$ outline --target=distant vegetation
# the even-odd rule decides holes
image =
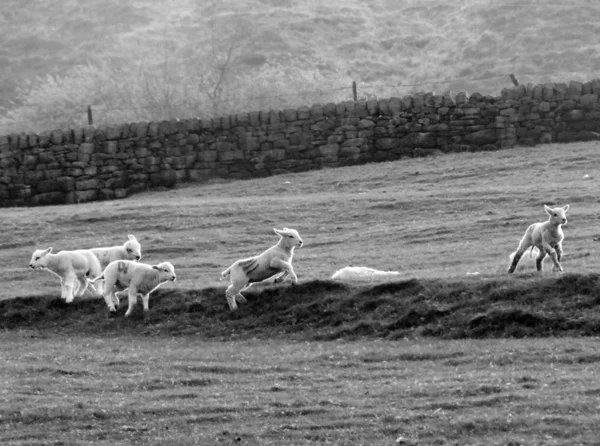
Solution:
[[[315,1],[248,0],[201,2],[184,0],[173,3],[125,0],[64,0],[59,6],[47,0],[31,0],[25,9],[18,0],[6,0],[0,13],[0,71],[0,134],[86,125],[86,105],[93,105],[95,125],[105,125],[133,121],[212,116],[252,110],[293,107],[351,99],[351,81],[357,80],[360,99],[397,96],[417,91],[476,91],[493,94],[512,84],[507,75],[514,72],[521,82],[587,80],[597,76],[600,69],[600,49],[596,43],[600,28],[600,4],[591,0],[552,3],[538,0],[510,3],[487,0],[446,1],[335,0],[324,3]]]

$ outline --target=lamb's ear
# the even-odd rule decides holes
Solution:
[[[136,237],[135,236],[130,234],[131,235],[128,235],[129,240],[133,241],[137,241]]]
[[[160,269],[159,265],[152,265],[152,267],[151,265],[152,269],[154,269],[160,271]]]
[[[562,210],[563,208],[566,213],[569,209],[570,205],[566,205],[562,207]]]
[[[273,228],[274,233],[281,236],[282,235],[280,230],[279,230],[275,228]]]
[[[51,247],[47,248],[44,252],[44,255],[50,253],[51,253],[53,248]]]
[[[546,213],[550,215],[552,213],[552,209],[546,205],[544,205],[544,209]]]

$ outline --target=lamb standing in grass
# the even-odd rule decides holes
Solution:
[[[52,246],[44,250],[36,250],[32,255],[29,265],[31,269],[41,268],[49,271],[59,277],[61,285],[61,298],[65,299],[67,303],[72,302],[75,295],[81,296],[87,287],[88,283],[87,278],[98,276],[102,270],[101,266],[95,255],[88,250],[61,251],[56,254],[52,254]]]
[[[110,262],[118,260],[141,260],[141,246],[140,244],[134,235],[128,235],[128,240],[124,244],[119,246],[95,248],[90,249],[97,257],[101,264],[102,268],[106,268]]]
[[[564,237],[562,226],[567,222],[566,213],[569,209],[569,205],[552,209],[544,205],[545,212],[549,215],[548,221],[533,224],[528,227],[522,239],[516,252],[512,254],[513,258],[508,273],[513,273],[519,261],[528,248],[533,247],[537,248],[539,252],[536,262],[536,267],[538,271],[542,271],[542,263],[546,255],[550,255],[554,264],[553,271],[558,272],[564,272],[560,262],[563,253],[562,244]]]
[[[226,291],[226,295],[227,301],[231,310],[237,309],[236,299],[241,303],[245,303],[246,300],[241,293],[254,283],[263,281],[281,273],[275,280],[275,284],[281,282],[289,275],[293,284],[297,284],[297,277],[292,266],[292,260],[295,247],[301,247],[303,242],[299,235],[298,231],[294,229],[283,228],[283,230],[274,229],[275,233],[281,237],[278,243],[257,256],[249,258],[238,260],[221,274],[222,278],[230,276],[231,284]]]
[[[130,315],[137,301],[137,296],[142,295],[143,308],[145,312],[149,310],[149,294],[157,288],[163,283],[169,281],[175,281],[176,277],[173,265],[169,262],[163,262],[157,265],[149,265],[126,260],[119,260],[110,263],[101,274],[89,282],[93,284],[100,280],[105,280],[103,295],[106,303],[111,313],[115,313],[116,309],[119,305],[119,300],[115,293],[115,289],[121,291],[128,288],[128,309],[125,314],[126,317]]]

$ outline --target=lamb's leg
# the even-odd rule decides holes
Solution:
[[[539,254],[536,258],[536,267],[537,271],[542,271],[543,269],[543,261],[547,254],[546,253],[543,249],[541,250],[540,250]]]
[[[562,258],[563,253],[562,244],[560,243],[558,243],[555,248],[557,254],[557,258],[558,262],[560,262]]]
[[[286,271],[284,272],[274,279],[274,283],[280,283],[290,274]]]
[[[241,303],[245,302],[245,298],[240,294],[240,291],[245,288],[246,284],[232,283],[226,290],[226,295],[227,301],[231,311],[238,309],[236,299]],[[241,295],[241,300],[240,298]]]
[[[562,272],[564,271],[558,259],[558,256],[556,251],[552,251],[552,252],[550,255],[551,259],[552,259],[554,264],[553,271],[556,272]]]
[[[61,293],[61,299],[66,300],[68,296],[68,291],[66,285],[66,281],[65,279],[61,277],[60,279]]]
[[[148,294],[142,295],[143,310],[144,312],[148,312],[149,310],[149,292]]]
[[[235,296],[236,301],[243,304],[247,303],[247,299],[240,293],[243,291],[248,291],[257,283],[251,283],[239,290],[239,291]]]
[[[116,307],[118,308],[120,304],[120,302],[119,293],[122,291],[118,292],[116,292],[112,294],[112,299],[115,306]],[[123,292],[127,290],[127,289],[123,290],[122,290]]]
[[[76,277],[74,276],[67,276],[69,277],[65,278],[64,285],[64,291],[66,298],[66,303],[70,303],[73,301],[74,297],[75,285],[77,281]]]
[[[113,297],[112,299],[113,294],[112,290],[108,288],[104,289],[103,297],[108,308],[111,313],[116,313],[116,309],[113,303]]]
[[[563,272],[563,269],[558,259],[558,255],[556,250],[551,247],[548,243],[544,243],[543,246],[543,251],[548,254],[551,258],[554,264],[553,271],[556,272]]]
[[[283,271],[283,274],[276,279],[274,283],[278,283],[284,280],[287,275],[291,275],[292,284],[296,284],[298,280],[297,276],[295,273],[291,264],[282,260],[275,260],[271,262],[271,267],[279,269]]]
[[[77,281],[78,285],[76,290],[75,291],[75,295],[79,297],[83,295],[88,286],[88,283],[85,277],[77,277]]]
[[[518,249],[515,253],[510,268],[509,266],[508,272],[509,274],[514,272],[521,258],[527,249],[529,247],[520,245]]]
[[[130,316],[137,301],[137,295],[138,295],[136,286],[130,285],[128,295],[128,308],[125,314],[126,317]]]
[[[235,298],[237,302],[243,304],[247,303],[247,299],[241,294],[241,291],[246,290],[250,287],[246,287],[235,295]]]
[[[102,296],[103,294],[103,290],[104,280],[100,280],[94,284],[89,284],[89,287],[90,291],[93,295]]]

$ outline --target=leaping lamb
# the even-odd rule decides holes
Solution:
[[[293,284],[297,284],[297,277],[292,266],[292,260],[295,247],[300,247],[304,244],[297,230],[286,228],[280,230],[273,228],[274,232],[280,236],[278,243],[257,256],[243,259],[237,261],[220,274],[222,278],[230,277],[231,284],[226,291],[227,302],[231,310],[237,310],[236,300],[241,303],[247,302],[240,291],[246,290],[254,283],[263,281],[279,274],[275,279],[274,283],[281,283],[289,274]]]
[[[52,254],[52,246],[44,250],[35,250],[28,266],[33,269],[39,268],[47,270],[59,277],[61,286],[61,297],[68,303],[72,302],[75,296],[81,296],[87,288],[88,284],[87,278],[95,277],[101,273],[102,269],[100,264],[95,255],[88,250],[61,251],[56,254]]]
[[[542,263],[546,255],[550,256],[554,264],[553,271],[558,272],[564,272],[560,262],[563,253],[562,244],[564,237],[562,225],[567,223],[566,213],[569,209],[569,204],[562,207],[552,208],[544,205],[545,212],[549,215],[549,219],[545,222],[534,223],[528,227],[522,239],[516,252],[512,254],[512,262],[507,273],[513,273],[519,261],[528,248],[533,247],[537,248],[539,253],[536,259],[536,267],[538,271],[542,271]]]

